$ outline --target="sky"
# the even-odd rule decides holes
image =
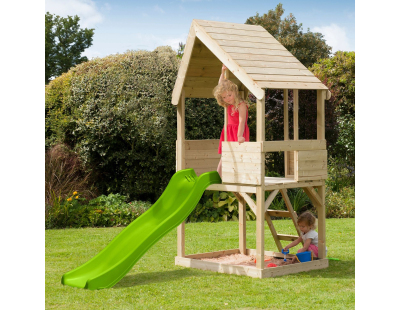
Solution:
[[[64,17],[79,15],[81,28],[94,28],[93,44],[83,54],[90,59],[133,50],[143,49],[151,51],[160,46],[168,45],[177,50],[180,42],[185,43],[193,19],[198,19],[237,23],[245,23],[246,19],[259,13],[261,15],[276,7],[279,1],[273,1],[201,0],[196,0],[138,1],[116,0],[112,1],[94,0],[45,0],[45,11]],[[342,0],[332,1],[305,0],[305,1],[288,0],[282,2],[284,11],[283,18],[292,13],[296,19],[298,24],[302,23],[304,33],[308,28],[313,32],[319,32],[323,34],[328,45],[332,47],[332,53],[338,50],[355,51],[355,2]]]

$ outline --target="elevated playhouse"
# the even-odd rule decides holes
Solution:
[[[250,91],[257,99],[257,123],[256,142],[245,142],[240,145],[236,142],[222,142],[222,184],[209,185],[208,190],[228,191],[234,193],[239,202],[239,248],[208,253],[186,255],[184,222],[178,228],[178,249],[175,263],[182,266],[261,278],[300,272],[328,267],[325,250],[325,180],[327,176],[327,156],[325,132],[324,104],[331,94],[325,85],[304,66],[281,44],[261,26],[199,20],[193,20],[190,29],[172,97],[172,104],[177,106],[177,171],[188,168],[193,168],[197,175],[215,170],[221,157],[218,153],[219,140],[185,140],[185,98],[213,98],[212,90],[218,84],[222,63],[226,65],[230,72],[227,77],[236,84],[245,99]],[[287,188],[302,188],[308,196],[317,210],[319,241],[319,257],[313,261],[271,268],[264,268],[264,255],[281,257],[282,240],[293,241],[301,234],[297,224],[297,215],[293,210],[287,194]],[[265,141],[265,92],[267,88],[284,90],[284,141]],[[298,129],[298,89],[317,90],[317,140],[299,140]],[[265,157],[267,152],[285,152],[285,178],[265,177]],[[256,256],[256,267],[230,265],[199,260],[202,259],[237,253]],[[256,215],[256,249],[247,249],[246,244],[246,202]],[[277,233],[270,216],[291,218],[298,234],[294,236]],[[264,238],[265,224],[266,220],[277,247],[277,252],[264,250]],[[293,89],[293,140],[289,140],[288,109],[288,89]],[[269,206],[280,191],[288,211],[268,210]],[[256,194],[256,203],[248,195]],[[265,201],[266,191],[271,192]],[[225,108],[225,127],[227,122],[227,117]]]

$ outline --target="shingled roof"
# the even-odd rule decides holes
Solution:
[[[229,79],[236,83],[240,90],[249,91],[259,99],[263,98],[266,88],[277,89],[309,89],[313,90],[322,89],[329,90],[326,86],[266,30],[262,26],[200,20],[194,19],[191,25],[178,75],[172,95],[172,104],[177,105],[183,89],[185,90],[185,97],[208,98],[213,98],[212,90],[217,85],[221,72],[222,63],[226,65],[231,73]]]

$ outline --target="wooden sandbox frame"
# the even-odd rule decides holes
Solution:
[[[239,248],[214,252],[185,255],[185,223],[180,224],[177,232],[178,246],[175,261],[176,265],[231,274],[244,275],[259,278],[271,277],[329,267],[325,251],[326,230],[325,217],[325,180],[327,176],[327,155],[325,135],[325,100],[329,99],[331,94],[325,85],[319,80],[261,26],[193,20],[172,96],[172,104],[177,105],[177,126],[176,163],[177,171],[192,167],[198,175],[208,171],[215,171],[221,157],[222,159],[222,184],[211,185],[206,189],[233,192],[239,203]],[[225,76],[238,85],[241,96],[246,98],[250,91],[257,99],[257,141],[239,144],[235,142],[222,142],[222,156],[218,154],[219,140],[185,140],[185,98],[213,98],[212,90],[218,83],[222,62],[226,65],[232,75]],[[294,211],[287,194],[287,188],[302,188],[317,209],[319,242],[319,257],[310,262],[282,266],[264,269],[264,256],[283,257],[281,240],[290,241],[296,240],[301,233],[297,225],[297,215]],[[265,141],[265,88],[284,89],[284,141]],[[299,140],[298,129],[298,89],[317,90],[317,140]],[[268,152],[285,152],[285,178],[265,177],[265,159]],[[205,257],[209,258],[238,253],[248,255],[256,255],[256,267],[225,264],[199,260]],[[247,249],[246,244],[246,202],[256,215],[256,249]],[[298,236],[277,234],[271,216],[291,218],[298,234]],[[265,251],[264,244],[265,220],[268,225],[279,252]],[[288,89],[293,89],[293,140],[289,140]],[[279,211],[267,209],[280,191],[288,211]],[[255,203],[249,194],[257,194]],[[265,191],[271,192],[265,201]],[[225,108],[225,127],[227,123],[227,113]]]

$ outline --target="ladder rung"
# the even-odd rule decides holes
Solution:
[[[299,236],[287,235],[281,234],[277,234],[278,239],[280,240],[293,241],[299,238]]]
[[[287,217],[291,218],[292,217],[290,212],[288,211],[274,210],[268,209],[267,212],[269,216],[283,217]]]

